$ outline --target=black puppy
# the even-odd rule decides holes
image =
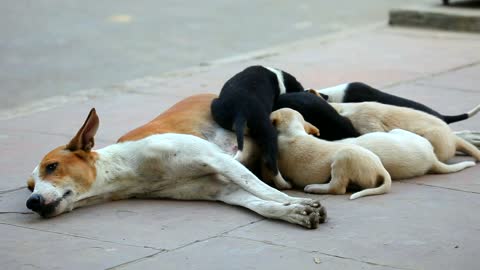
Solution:
[[[330,104],[316,94],[306,91],[305,92],[289,93],[280,96],[275,104],[274,109],[275,110],[283,108],[290,108],[299,112],[304,118],[308,122],[315,126],[320,130],[320,134],[319,138],[330,141],[361,136],[353,126],[349,119],[340,115]]]
[[[443,115],[436,111],[420,103],[411,100],[386,93],[360,82],[354,82],[352,83],[344,84],[328,88],[317,90],[322,96],[330,102],[343,102],[347,103],[352,102],[358,102],[373,101],[385,104],[393,105],[410,108],[422,111],[435,116],[441,119],[448,124],[468,119],[480,111],[480,105],[471,110],[470,112],[457,115]]]
[[[267,169],[272,173],[275,185],[279,188],[289,188],[291,187],[282,177],[278,171],[277,162],[277,155],[278,151],[277,140],[277,133],[271,122],[269,117],[275,102],[279,96],[288,92],[295,92],[304,91],[303,87],[292,75],[280,70],[259,66],[251,66],[237,74],[227,81],[223,87],[218,98],[213,100],[211,107],[211,112],[214,120],[222,127],[226,129],[235,130],[237,138],[238,151],[234,158],[240,161],[243,148],[244,131],[247,126],[249,134],[258,144],[262,150],[262,157]]]

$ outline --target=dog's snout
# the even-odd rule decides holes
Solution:
[[[39,194],[32,194],[28,199],[26,203],[26,207],[31,210],[37,212],[39,212],[44,204],[44,197]]]

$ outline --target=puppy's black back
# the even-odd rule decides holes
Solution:
[[[338,114],[338,112],[327,102],[314,94],[307,92],[299,92],[297,93],[288,93],[279,97],[274,107],[274,111],[281,108],[290,108],[299,112],[304,118],[308,122],[317,127],[320,131],[320,138],[323,139],[332,141],[347,138],[361,136],[353,126],[350,120]]]
[[[464,114],[449,116],[445,116],[434,110],[420,103],[404,98],[383,92],[368,85],[363,83],[357,82],[353,82],[355,83],[350,83],[345,91],[345,94],[343,102],[358,102],[373,101],[385,104],[398,106],[410,108],[417,110],[422,111],[435,116],[441,119],[447,123],[451,123],[467,119],[469,115]]]
[[[291,75],[285,72],[277,70],[273,70],[260,66],[251,66],[230,78],[223,86],[218,98],[213,101],[211,107],[212,116],[219,125],[226,129],[235,129],[237,137],[237,141],[239,150],[243,150],[243,145],[244,127],[248,127],[251,135],[263,150],[263,156],[267,166],[276,176],[277,170],[276,160],[277,150],[277,135],[276,130],[271,123],[269,117],[275,102],[283,91],[287,92],[304,90],[300,83]],[[279,81],[282,76],[283,80]]]

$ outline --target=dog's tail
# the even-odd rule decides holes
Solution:
[[[472,117],[478,113],[479,111],[480,113],[480,105],[477,105],[477,106],[468,112],[463,114],[449,116],[447,115],[443,116],[443,120],[448,124],[461,121]]]
[[[234,127],[237,139],[237,144],[239,152],[240,151],[242,151],[244,146],[244,133],[246,122],[246,118],[243,113],[238,113],[234,120],[233,127]]]
[[[480,161],[480,150],[470,143],[468,142],[456,135],[454,135],[455,137],[455,142],[456,150],[460,152],[464,153],[475,158],[477,160],[475,161]]]
[[[446,174],[460,171],[469,167],[475,166],[476,163],[472,161],[465,161],[453,164],[446,164],[437,160],[432,167],[429,172],[432,173],[442,174]]]
[[[382,178],[383,183],[379,186],[375,188],[364,189],[364,190],[355,193],[350,196],[350,200],[352,200],[365,196],[373,195],[377,195],[387,193],[391,190],[391,184],[392,182],[390,174],[385,169],[383,175],[380,175],[379,178]]]

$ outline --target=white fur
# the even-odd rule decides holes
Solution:
[[[346,84],[342,84],[331,87],[318,90],[315,90],[319,93],[324,94],[329,96],[328,101],[329,102],[339,102],[337,103],[343,102],[343,99],[345,95],[345,92],[349,84],[347,82]]]
[[[428,140],[414,133],[400,129],[395,129],[388,132],[375,132],[366,134],[356,138],[345,139],[338,142],[354,144],[365,148],[373,152],[381,159],[382,163],[393,179],[405,179],[423,175],[430,173],[448,173],[458,171],[475,165],[475,162],[468,161],[459,163],[452,165],[447,165],[439,162],[435,155],[433,148]]]
[[[286,92],[286,88],[284,83],[284,79],[282,71],[278,70],[274,68],[268,67],[264,67],[274,73],[276,75],[279,86],[280,92],[280,94],[285,94]]]
[[[248,208],[265,217],[279,219],[310,228],[315,228],[320,219],[324,220],[325,213],[319,202],[310,199],[291,197],[267,185],[261,181],[245,167],[212,143],[195,136],[179,134],[162,134],[150,136],[141,140],[121,143],[111,145],[97,151],[98,159],[95,164],[97,173],[95,181],[88,191],[77,195],[72,205],[61,205],[62,209],[58,209],[55,214],[78,207],[115,199],[123,199],[132,197],[155,198],[167,198],[187,200],[216,200]],[[44,195],[46,185],[38,185],[36,180],[35,191]]]

